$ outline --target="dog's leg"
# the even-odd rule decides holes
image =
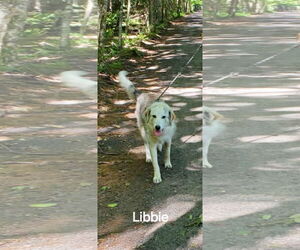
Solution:
[[[151,162],[151,156],[148,142],[146,137],[145,130],[144,128],[139,126],[140,132],[142,137],[144,141],[145,152],[146,156],[146,162]],[[138,123],[139,125],[139,122]]]
[[[150,150],[152,161],[153,166],[154,170],[154,174],[153,181],[155,183],[160,183],[162,181],[161,177],[160,170],[158,162],[157,153],[157,149],[155,144],[150,144]]]
[[[208,152],[209,146],[211,142],[211,139],[204,139],[203,142],[203,167],[206,168],[210,168],[214,167],[208,162]]]
[[[164,156],[164,163],[166,168],[172,168],[172,165],[170,160],[171,146],[171,141],[167,142],[166,143],[166,148]]]
[[[151,159],[151,155],[148,143],[146,142],[144,142],[145,149],[146,155],[146,162],[151,162],[152,160]]]
[[[162,150],[163,144],[158,144],[157,147],[158,151],[161,152],[162,152]]]

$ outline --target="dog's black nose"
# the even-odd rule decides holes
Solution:
[[[155,128],[158,132],[160,130],[160,126],[158,125],[156,125]]]

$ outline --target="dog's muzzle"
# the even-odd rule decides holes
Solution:
[[[153,132],[155,136],[161,136],[163,134],[163,130],[160,129],[162,128],[158,125],[156,125],[154,131]]]

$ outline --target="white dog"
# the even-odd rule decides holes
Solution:
[[[203,141],[203,152],[202,150],[203,158],[203,167],[206,168],[210,168],[214,167],[208,162],[208,152],[210,144],[212,139],[220,134],[224,131],[225,127],[225,126],[222,122],[222,121],[224,117],[213,109],[204,106],[203,109],[203,131],[202,135]]]
[[[70,87],[75,88],[81,91],[86,94],[89,98],[96,99],[97,97],[97,81],[90,80],[86,78],[82,77],[82,76],[87,74],[87,72],[81,71],[65,71],[60,74],[61,81],[67,86]]]
[[[166,168],[172,168],[170,157],[172,138],[176,129],[175,121],[176,117],[172,109],[165,102],[158,100],[156,95],[145,93],[138,94],[133,84],[126,76],[128,73],[122,70],[119,74],[119,80],[120,84],[126,91],[130,99],[136,99],[136,108],[135,112],[137,120],[137,124],[144,142],[146,154],[146,162],[152,162],[154,171],[153,183],[159,183],[162,181],[161,177],[160,168],[158,163],[157,150],[161,151],[163,146],[165,146],[164,164]]]

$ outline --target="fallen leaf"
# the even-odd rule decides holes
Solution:
[[[110,187],[108,186],[103,186],[99,189],[103,191],[110,189]]]
[[[13,190],[21,191],[27,188],[31,188],[28,186],[17,186],[10,188]]]
[[[248,231],[241,231],[237,233],[240,235],[245,236],[249,235],[250,232]]]
[[[38,204],[32,204],[28,205],[31,207],[38,208],[43,208],[52,207],[57,205],[57,203],[40,203]]]
[[[80,186],[84,187],[89,186],[90,186],[94,183],[86,182],[82,182],[81,181]]]
[[[118,203],[109,203],[111,204],[107,204],[107,207],[113,208],[118,206]]]
[[[268,220],[273,216],[270,214],[265,214],[267,215],[263,215],[262,218],[264,220]]]
[[[300,223],[300,214],[295,214],[291,216],[288,218],[294,219],[292,220],[296,223]]]

